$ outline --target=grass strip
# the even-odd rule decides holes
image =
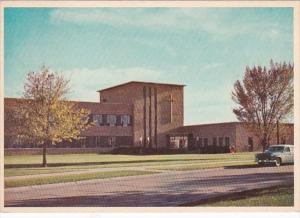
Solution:
[[[76,166],[54,167],[49,167],[45,168],[41,167],[31,168],[30,167],[24,168],[12,168],[4,169],[5,178],[13,176],[22,176],[27,175],[46,174],[57,173],[68,172],[72,172],[81,170],[92,169],[113,168],[120,167],[124,168],[125,167],[152,167],[154,168],[158,166],[161,167],[165,166],[165,168],[170,169],[168,168],[173,168],[174,164],[181,167],[186,164],[196,164],[200,165],[205,164],[209,164],[210,162],[214,162],[217,160],[205,160],[201,161],[197,160],[193,161],[187,161],[181,160],[183,161],[164,162],[154,163],[146,163],[148,162],[137,164],[117,164],[95,165]],[[250,162],[254,158],[246,160],[244,160]],[[227,161],[221,160],[219,161],[221,162],[225,162]]]
[[[143,162],[158,162],[158,164],[162,162],[175,161],[215,160],[223,160],[227,159],[232,160],[238,160],[253,159],[255,152],[243,152],[245,153],[225,154],[189,154],[155,155],[129,155],[95,154],[71,154],[53,155],[51,154],[47,155],[48,161],[49,164],[64,163],[68,164],[73,163],[88,163],[92,164],[109,163],[107,164],[118,163],[122,164],[129,163],[134,163],[139,164]],[[5,165],[14,164],[42,164],[42,155],[5,155],[4,161]]]
[[[282,186],[274,187],[266,189],[258,190],[247,194],[246,198],[244,193],[242,196],[238,196],[230,197],[224,200],[202,204],[197,205],[199,206],[203,206],[222,207],[239,207],[246,206],[250,207],[263,206],[294,206],[294,189],[293,185],[289,185],[291,186]]]
[[[217,163],[211,163],[193,164],[188,164],[181,166],[169,167],[165,167],[149,168],[152,170],[167,170],[182,171],[195,170],[206,169],[222,167],[235,167],[233,166],[240,167],[254,167],[257,165],[254,161],[250,161],[240,162],[241,161],[234,163],[235,162],[225,163],[227,162]]]
[[[73,182],[85,180],[100,179],[110,178],[115,177],[123,177],[139,175],[153,174],[158,172],[149,171],[125,170],[121,171],[117,171],[99,172],[90,173],[74,174],[69,174],[58,176],[36,177],[32,178],[20,179],[5,179],[5,188],[17,187],[26,186],[40,185],[47,184],[60,183]]]

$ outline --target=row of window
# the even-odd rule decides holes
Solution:
[[[170,146],[179,147],[186,147],[189,143],[191,146],[200,147],[205,147],[210,145],[215,146],[219,146],[221,147],[226,146],[226,147],[230,146],[230,138],[228,137],[218,137],[220,138],[214,137],[212,139],[212,143],[209,143],[209,142],[208,138],[204,137],[205,138],[199,137],[197,137],[193,138],[191,142],[188,142],[188,139],[189,140],[187,136],[170,136],[169,140]]]
[[[92,117],[93,122],[97,125],[95,126],[121,126],[125,127],[133,125],[132,124],[132,116],[128,115],[121,115],[103,114],[93,114]]]
[[[216,138],[218,137],[213,137],[212,140],[212,144],[210,145],[217,146],[230,146],[230,138],[228,137],[222,137]],[[202,146],[208,146],[209,142],[208,144],[208,138],[196,137],[195,140],[195,144],[201,147]],[[225,142],[224,140],[225,138]]]
[[[51,145],[50,147],[55,148],[87,148],[106,147],[123,146],[132,145],[134,139],[130,136],[88,136],[86,137],[81,137],[81,139],[77,140],[68,141],[64,141],[60,143]],[[20,141],[19,137],[14,138],[12,137],[5,137],[5,142],[6,148],[39,148],[42,146],[40,145],[24,143],[21,139]]]
[[[81,147],[110,147],[117,146],[132,145],[133,141],[133,138],[130,136],[89,136],[81,139]]]
[[[186,136],[171,136],[169,140],[169,146],[172,148],[183,148],[188,146],[188,137]]]

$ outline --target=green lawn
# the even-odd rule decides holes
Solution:
[[[159,172],[156,170],[192,170],[219,167],[247,165],[254,164],[254,153],[238,153],[234,154],[189,154],[167,155],[132,155],[76,154],[54,155],[48,155],[48,168],[38,167],[42,161],[41,155],[5,156],[5,187],[11,187],[46,184],[94,179],[145,174]],[[31,177],[13,178],[13,176],[25,176],[32,175]],[[37,166],[31,167],[27,164],[32,164]],[[50,175],[54,173],[61,173],[63,174]],[[14,168],[11,168],[12,165],[18,165]],[[71,172],[76,172],[76,174],[71,174]],[[87,170],[94,170],[93,172]]]
[[[99,179],[109,178],[116,177],[122,177],[139,175],[152,174],[156,172],[146,171],[139,171],[129,170],[127,171],[117,171],[101,172],[91,173],[73,174],[69,174],[57,176],[48,176],[32,178],[20,179],[6,179],[5,182],[5,188],[13,187],[28,186],[37,185],[48,184],[59,183],[72,182],[84,180]]]
[[[234,207],[249,206],[293,206],[294,204],[294,190],[293,186],[282,186],[280,187],[276,187],[271,189],[267,189],[258,191],[253,191],[253,193],[248,197],[234,197],[224,200],[211,203],[209,203],[198,205],[201,206],[211,206],[226,207],[230,206]]]
[[[48,163],[98,163],[96,162],[107,163],[132,162],[150,162],[179,161],[184,161],[207,160],[242,160],[246,158],[249,159],[254,159],[254,152],[246,152],[245,153],[227,154],[187,154],[165,155],[121,155],[99,154],[75,154],[53,155],[48,155],[47,157]],[[42,161],[42,155],[14,155],[10,156],[6,155],[5,158],[5,164],[40,164]]]
[[[256,166],[257,164],[253,161],[245,160],[247,161],[231,162],[221,162],[211,163],[193,164],[187,164],[179,166],[167,167],[161,167],[151,168],[149,169],[156,170],[166,170],[183,171],[194,170],[205,169],[222,167],[239,166],[244,166],[246,165],[248,167]]]
[[[152,169],[179,170],[186,170],[199,169],[232,165],[236,165],[253,163],[254,153],[237,153],[235,154],[190,154],[168,155],[109,155],[87,154],[77,154],[55,155],[48,155],[48,162],[50,166],[46,168],[40,167],[32,167],[10,168],[5,168],[5,177],[16,176],[42,174],[68,172],[83,170],[107,168],[130,167],[148,167]],[[27,155],[21,156],[5,156],[5,164],[40,164],[42,160],[41,155]],[[51,164],[60,164],[61,166],[52,167]],[[244,162],[228,163],[233,161],[242,161]]]

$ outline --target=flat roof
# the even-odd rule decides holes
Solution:
[[[96,91],[99,92],[104,91],[116,88],[123,86],[124,86],[135,83],[141,84],[145,84],[160,85],[176,86],[186,86],[182,84],[178,84],[164,83],[149,82],[137,81],[130,81],[126,83],[124,83],[110,87]]]
[[[198,127],[210,125],[227,125],[236,124],[240,124],[243,122],[235,121],[230,121],[228,122],[224,122],[214,123],[210,123],[196,124],[186,125],[182,127]]]
[[[231,122],[210,123],[202,124],[187,125],[181,126],[175,129],[171,130],[171,133],[173,134],[180,133],[178,132],[189,130],[194,128],[198,128],[212,126],[221,126],[225,127],[229,125],[243,125],[247,124],[246,122],[233,121]],[[287,126],[292,126],[295,124],[293,123],[280,123]]]
[[[64,100],[62,101],[70,102],[75,104],[88,105],[99,105],[97,106],[105,104],[106,105],[130,105],[125,103],[119,102],[96,102],[88,101],[72,100]],[[32,100],[33,99],[28,99],[12,97],[4,97],[4,104],[6,100],[6,102],[16,102]]]
[[[215,125],[232,125],[247,124],[246,122],[234,121],[231,121],[227,122],[223,122],[215,123],[211,123],[197,124],[185,125],[181,127],[178,128],[192,127],[190,128],[195,127],[210,126]],[[288,123],[284,122],[279,124],[290,125],[294,125],[294,123]]]

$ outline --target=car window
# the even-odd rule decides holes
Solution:
[[[290,148],[287,147],[283,150],[286,152],[290,152]]]
[[[268,150],[268,151],[273,152],[281,152],[285,149],[284,148],[283,146],[271,146],[273,147],[269,147]]]

